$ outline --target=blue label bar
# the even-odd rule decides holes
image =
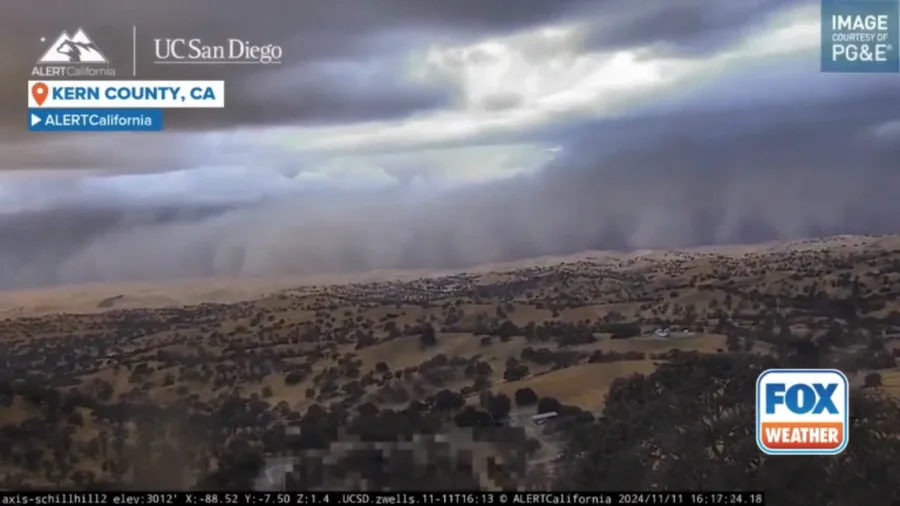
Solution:
[[[28,129],[32,131],[53,132],[74,132],[78,131],[87,132],[161,131],[163,127],[163,111],[158,109],[108,109],[104,108],[90,109],[51,109],[29,108],[28,113]]]

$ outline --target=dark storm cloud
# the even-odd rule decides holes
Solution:
[[[427,198],[409,198],[399,190],[362,197],[329,195],[314,199],[298,196],[201,213],[194,204],[180,204],[179,219],[158,220],[159,212],[118,203],[99,209],[100,199],[46,209],[39,214],[21,213],[0,218],[0,286],[8,287],[65,282],[160,279],[198,276],[341,272],[395,267],[445,268],[548,254],[563,254],[590,248],[621,249],[749,242],[827,234],[896,232],[900,209],[895,189],[900,187],[900,143],[893,132],[898,118],[886,104],[900,101],[900,91],[886,86],[864,94],[764,108],[752,105],[672,116],[647,114],[641,118],[580,126],[564,157],[537,175],[454,190]],[[625,149],[610,153],[603,146],[622,140]],[[36,225],[38,218],[56,231]]]
[[[512,3],[507,0],[335,0],[327,2],[214,0],[139,2],[135,0],[87,0],[76,4],[62,0],[44,0],[38,10],[27,2],[0,0],[4,29],[0,34],[0,127],[21,132],[27,91],[24,85],[35,62],[47,47],[39,38],[53,39],[61,31],[84,27],[123,78],[132,77],[132,25],[137,27],[137,77],[143,79],[224,79],[228,81],[227,110],[171,111],[166,125],[189,128],[211,128],[243,124],[322,123],[397,117],[446,106],[452,98],[449,88],[404,82],[397,57],[420,45],[424,33],[429,41],[463,40],[504,33],[561,20],[590,19],[599,22],[589,44],[608,48],[656,41],[682,49],[721,44],[726,34],[734,35],[776,9],[800,0],[755,0],[711,3],[699,0],[680,0],[673,2],[637,2],[621,0],[562,0]],[[283,45],[285,65],[154,65],[154,38],[200,38],[208,44],[220,44],[231,36],[257,44]],[[329,72],[327,62],[344,62],[358,71]],[[367,68],[379,68],[383,75],[376,79],[363,79]],[[270,84],[265,92],[255,85],[264,81]]]
[[[680,0],[669,2],[630,2],[626,1],[611,1],[607,12],[602,13],[586,41],[587,47],[609,49],[649,45],[657,45],[678,53],[704,54],[713,52],[745,35],[747,30],[757,25],[773,14],[788,8],[811,3],[805,0],[755,0],[724,2],[711,2],[707,0]]]
[[[273,71],[264,76],[256,76],[229,84],[226,91],[228,99],[227,115],[220,111],[203,111],[204,127],[228,126],[240,118],[245,124],[274,125],[298,120],[307,125],[343,123],[397,117],[450,105],[451,99],[448,89],[430,88],[401,82],[396,78],[404,72],[397,60],[373,58],[366,62],[358,63],[307,64]],[[182,120],[189,125],[192,117],[197,117],[197,111],[170,111],[166,119]],[[231,100],[232,92],[241,96],[254,96],[253,100]]]
[[[123,172],[147,172],[175,170],[191,164],[196,165],[197,161],[188,155],[191,151],[192,139],[168,134],[160,134],[151,139],[127,134],[104,137],[103,142],[90,142],[82,136],[45,136],[28,135],[18,131],[16,135],[0,136],[0,170],[55,169],[95,170]]]
[[[446,268],[595,248],[631,249],[758,241],[827,234],[897,232],[900,215],[900,141],[895,103],[900,103],[900,90],[885,76],[826,76],[818,73],[814,54],[806,64],[775,58],[741,68],[728,68],[716,76],[628,108],[617,119],[595,120],[580,112],[559,115],[536,128],[479,134],[477,139],[455,140],[456,145],[515,143],[564,147],[563,154],[537,174],[443,191],[405,185],[364,195],[307,189],[301,176],[317,152],[275,160],[232,137],[220,144],[184,132],[219,127],[287,123],[330,124],[399,117],[448,105],[449,89],[401,81],[403,54],[428,43],[466,41],[564,19],[592,19],[598,24],[589,41],[593,48],[651,44],[693,54],[719,48],[793,0],[639,2],[620,0],[512,1],[334,0],[330,2],[201,0],[190,2],[83,1],[78,4],[45,0],[39,10],[11,0],[0,0],[5,26],[0,36],[0,90],[5,124],[21,131],[26,75],[43,49],[36,39],[84,26],[123,73],[130,71],[130,26],[139,26],[138,76],[145,79],[228,79],[228,111],[182,111],[178,132],[164,136],[101,137],[103,145],[51,136],[1,143],[0,168],[110,168],[123,171],[159,170],[210,165],[218,170],[241,156],[255,169],[285,162],[299,176],[289,184],[258,185],[266,199],[248,199],[250,180],[222,181],[206,174],[163,196],[152,192],[177,180],[156,175],[125,181],[86,184],[74,177],[55,187],[43,182],[17,186],[0,178],[0,288],[94,281],[152,280],[206,276],[275,275],[359,271],[381,268]],[[152,37],[238,38],[285,46],[285,66],[150,66]],[[225,187],[215,204],[199,204],[218,185],[247,184],[239,201]],[[514,108],[519,97],[510,94],[484,104],[487,109]],[[403,161],[421,175],[435,170],[424,156]],[[361,162],[360,171],[384,168]],[[409,152],[424,147],[410,138]]]
[[[122,77],[132,77],[132,24],[137,27],[137,76],[141,79],[224,79],[228,82],[226,111],[176,111],[167,116],[167,125],[198,128],[248,124],[317,123],[399,117],[418,111],[447,106],[450,90],[403,82],[400,66],[385,65],[384,59],[398,56],[411,49],[403,34],[427,33],[434,40],[470,37],[527,27],[540,22],[551,22],[589,0],[560,0],[511,5],[505,0],[387,0],[308,2],[292,0],[210,0],[182,1],[92,0],[75,3],[62,0],[44,0],[39,9],[27,2],[0,0],[4,28],[0,33],[0,124],[20,129],[25,117],[26,82],[34,64],[46,48],[39,37],[55,38],[62,30],[73,31],[81,26],[92,37]],[[262,45],[273,44],[284,46],[284,65],[154,65],[154,38],[202,38],[206,44],[219,44],[231,37]],[[358,71],[329,72],[324,62],[346,62],[356,66]],[[261,92],[254,84],[264,81],[277,89]],[[382,75],[366,78],[366,67],[377,67]]]

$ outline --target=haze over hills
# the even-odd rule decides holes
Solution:
[[[805,0],[639,4],[622,0],[568,0],[511,8],[505,0],[372,0],[363,8],[347,0],[315,4],[268,0],[278,9],[255,9],[240,1],[179,3],[95,0],[89,12],[52,0],[54,8],[34,11],[13,0],[0,0],[12,28],[0,35],[0,136],[0,289],[87,283],[176,280],[202,277],[299,276],[391,269],[443,270],[587,250],[666,249],[708,244],[750,243],[839,234],[897,233],[900,131],[896,110],[884,105],[900,102],[900,89],[885,76],[819,73],[819,4]],[[120,71],[132,65],[131,30],[138,18],[137,71],[144,79],[226,79],[229,107],[219,111],[168,111],[162,135],[21,136],[21,82],[46,48],[40,37],[52,39],[68,24],[83,28]],[[155,37],[197,37],[212,45],[231,37],[283,46],[284,65],[151,65]]]
[[[673,256],[694,258],[701,260],[710,256],[728,256],[737,257],[778,252],[821,250],[845,251],[870,247],[892,248],[900,244],[900,235],[882,236],[838,236],[756,244],[711,246],[668,250],[640,250],[628,252],[604,251],[583,251],[573,255],[551,256],[491,264],[472,266],[463,270],[383,270],[341,274],[298,276],[227,278],[198,278],[156,283],[102,283],[56,286],[39,289],[0,291],[0,317],[28,316],[55,313],[93,313],[116,309],[178,307],[207,303],[232,303],[256,299],[286,291],[302,289],[313,292],[324,286],[374,282],[407,281],[423,278],[435,278],[465,273],[488,279],[505,277],[509,271],[588,260],[615,267],[651,264]]]

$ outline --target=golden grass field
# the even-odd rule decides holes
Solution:
[[[146,397],[163,406],[184,399],[215,403],[232,395],[261,397],[272,406],[282,403],[300,412],[313,403],[327,404],[347,399],[356,388],[355,404],[371,401],[383,406],[400,407],[410,399],[423,399],[442,388],[460,390],[473,385],[473,378],[462,373],[464,366],[449,367],[439,384],[430,381],[416,368],[437,356],[490,365],[489,389],[510,395],[522,387],[595,412],[615,379],[652,372],[661,354],[674,350],[720,353],[728,347],[725,334],[716,331],[719,310],[749,318],[785,308],[767,308],[761,301],[802,297],[814,286],[837,299],[848,296],[847,280],[855,276],[872,293],[900,295],[900,236],[842,236],[833,238],[757,245],[699,248],[677,251],[597,252],[476,267],[463,272],[385,271],[329,276],[82,285],[0,293],[0,344],[16,356],[13,367],[49,381],[68,376],[67,386],[93,395],[110,388],[110,401]],[[638,322],[642,336],[615,340],[609,331],[591,331],[595,342],[565,345],[522,332],[503,341],[496,336],[482,342],[502,320],[517,326],[584,328],[612,322]],[[562,368],[530,363],[528,376],[511,382],[503,378],[508,359],[520,359],[524,348],[577,354],[577,362]],[[0,424],[20,424],[36,413],[18,397],[10,406],[0,407]],[[111,428],[85,411],[76,439],[86,441]],[[800,337],[820,335],[822,317],[791,322],[791,332]],[[594,352],[643,354],[643,358],[591,363],[586,358]],[[885,390],[900,395],[900,369],[881,371]],[[423,324],[435,327],[437,343],[425,348],[417,337]],[[900,297],[887,297],[888,302],[870,314],[880,318],[900,309]],[[654,329],[689,320],[668,338],[652,337]],[[753,340],[752,352],[771,353],[773,345]],[[888,347],[900,346],[900,333],[884,333]],[[300,382],[286,382],[290,371],[302,371]],[[386,363],[390,373],[375,370]]]
[[[517,389],[528,387],[544,396],[554,397],[566,404],[579,406],[586,410],[595,411],[602,407],[606,393],[614,380],[634,374],[649,374],[656,368],[654,360],[641,360],[603,363],[582,364],[550,372],[523,380],[505,383],[497,387],[497,392],[512,396]]]
[[[332,300],[329,314],[339,319],[349,310],[374,322],[392,313],[399,325],[440,319],[445,309],[405,303],[400,310],[376,303],[346,303],[345,293],[358,298],[350,284],[392,281],[411,285],[458,272],[380,271],[372,273],[272,278],[187,280],[165,283],[134,283],[64,286],[0,293],[0,317],[9,319],[66,314],[87,315],[69,323],[77,329],[78,325],[102,324],[104,313],[112,310],[184,307],[202,303],[236,304],[299,324],[313,319],[315,311],[302,308],[306,302]],[[841,236],[823,239],[777,243],[696,248],[677,251],[587,252],[561,257],[552,257],[475,267],[464,272],[477,284],[489,285],[560,270],[577,272],[579,268],[607,270],[638,275],[650,285],[638,288],[648,295],[720,268],[736,270],[734,279],[745,280],[755,289],[780,290],[805,257],[816,257],[821,251],[833,255],[852,255],[859,251],[900,250],[900,236],[867,237]],[[527,344],[518,337],[505,344],[496,340],[488,349],[481,348],[478,336],[470,333],[441,333],[438,345],[424,351],[415,339],[386,340],[358,351],[352,344],[334,346],[333,351],[341,355],[352,353],[363,362],[363,371],[383,361],[394,370],[414,366],[440,353],[454,358],[481,355],[494,366],[495,374],[502,374],[502,362]],[[648,315],[638,304],[618,302],[601,295],[588,304],[569,308],[554,316],[550,310],[519,298],[510,302],[516,309],[506,317],[519,326],[529,323],[593,321],[612,311]],[[660,353],[676,348],[712,353],[724,348],[724,336],[705,332],[670,340],[658,339],[611,340],[601,334],[599,342],[578,347],[585,352],[601,349],[606,351]],[[294,404],[307,404],[301,394],[309,382],[287,388],[277,374],[258,384],[242,385],[250,393],[269,385],[274,391],[273,399],[292,400]],[[671,304],[707,304],[721,295],[686,287],[678,289],[676,297],[665,301]],[[491,315],[498,301],[458,298],[445,300],[455,303],[468,315]],[[127,372],[106,369],[91,374],[86,380],[103,379],[112,382],[118,394],[130,390]],[[549,278],[538,286],[534,300],[549,300],[559,289],[555,280]],[[168,350],[186,350],[192,348],[162,332],[145,343],[165,342]],[[217,322],[219,329],[232,329],[248,320],[236,315]],[[762,276],[744,272],[747,261],[770,264]],[[628,373],[612,367],[598,369],[596,374],[616,376]],[[212,394],[208,385],[189,384],[191,391]],[[802,279],[791,283],[801,288],[808,280]],[[757,351],[766,352],[764,343],[756,342]],[[194,328],[179,332],[193,338]],[[127,352],[140,353],[140,348],[126,347]],[[157,392],[164,399],[170,388]],[[573,389],[587,382],[573,381]],[[561,370],[552,374],[565,377]],[[446,299],[437,294],[434,301]],[[327,367],[320,362],[315,369]]]

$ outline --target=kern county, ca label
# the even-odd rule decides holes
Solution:
[[[863,73],[875,73],[900,72],[900,9],[900,0],[821,0],[821,68],[822,72]]]

